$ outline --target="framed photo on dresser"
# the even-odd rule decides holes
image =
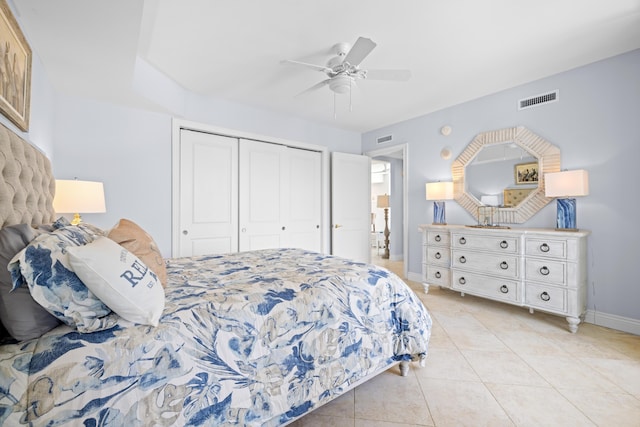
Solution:
[[[24,132],[28,131],[29,125],[31,77],[32,51],[9,7],[6,0],[0,0],[0,112]]]

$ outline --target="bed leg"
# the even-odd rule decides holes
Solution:
[[[400,369],[400,375],[403,376],[403,377],[408,375],[409,369],[409,362],[407,361],[401,361],[399,365]]]
[[[426,355],[422,355],[420,356],[419,365],[422,369],[423,368],[426,366]]]

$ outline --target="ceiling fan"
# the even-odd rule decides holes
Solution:
[[[300,95],[316,90],[328,85],[330,90],[338,94],[351,93],[351,89],[356,80],[361,80],[365,79],[374,80],[399,81],[407,81],[411,76],[411,72],[407,70],[375,69],[363,69],[359,67],[360,63],[366,58],[377,45],[370,38],[359,37],[353,46],[348,43],[339,43],[334,45],[333,50],[336,56],[332,57],[325,66],[312,64],[293,60],[288,60],[282,61],[285,63],[302,66],[323,72],[329,77],[299,94]]]

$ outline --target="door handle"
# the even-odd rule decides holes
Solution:
[[[335,226],[334,226],[336,229],[341,227],[343,226],[339,224],[335,224]]]

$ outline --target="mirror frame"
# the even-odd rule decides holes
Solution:
[[[522,201],[517,206],[506,208],[502,207],[496,208],[493,223],[498,224],[511,224],[524,223],[553,199],[545,197],[545,185],[544,174],[560,171],[560,149],[543,138],[524,127],[520,126],[481,133],[477,135],[454,161],[451,168],[454,185],[454,199],[478,221],[478,208],[483,206],[476,197],[466,191],[465,180],[465,169],[473,160],[478,153],[484,146],[509,142],[514,142],[532,155],[538,159],[539,173],[538,188],[533,191]]]

